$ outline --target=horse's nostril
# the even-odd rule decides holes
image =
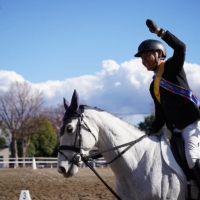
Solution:
[[[62,173],[66,173],[66,171],[64,167],[60,167],[60,172]]]

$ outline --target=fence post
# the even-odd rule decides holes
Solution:
[[[37,169],[36,166],[35,158],[33,156],[32,161],[32,167],[34,170]]]
[[[95,161],[93,161],[93,162],[93,166],[95,169],[96,165]]]

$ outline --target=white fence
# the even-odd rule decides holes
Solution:
[[[5,168],[3,167],[10,168],[23,167],[32,167],[33,169],[40,168],[53,168],[57,167],[57,158],[49,157],[27,157],[25,158],[3,158],[0,162],[0,168]],[[91,163],[93,167],[102,167],[107,166],[106,163],[107,162],[103,159],[98,159],[89,162]],[[85,166],[84,162],[81,166],[81,167],[85,167]]]
[[[33,167],[35,164],[38,168],[47,167],[56,167],[57,163],[57,158],[49,157],[26,157],[24,158],[5,158],[1,159],[4,161],[0,161],[0,166],[3,166],[7,168],[15,168],[16,166],[23,167]]]

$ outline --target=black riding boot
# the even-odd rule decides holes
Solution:
[[[192,172],[194,176],[197,183],[198,188],[200,189],[200,159],[197,159],[195,165],[193,169],[192,167]]]
[[[199,190],[198,199],[199,200],[200,200],[200,159],[197,159],[195,164],[194,168],[191,169],[194,176]]]

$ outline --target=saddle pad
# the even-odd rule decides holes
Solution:
[[[166,141],[164,137],[164,135],[162,135],[161,138],[161,150],[163,158],[166,164],[177,173],[178,177],[181,179],[184,184],[187,184],[187,180],[185,175],[183,171],[177,163],[173,155],[171,150]]]

